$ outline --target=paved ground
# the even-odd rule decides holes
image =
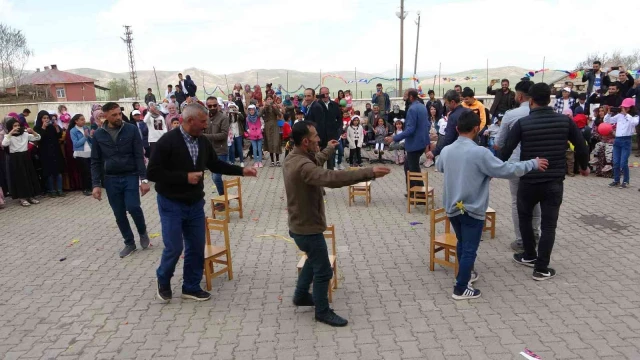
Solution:
[[[44,199],[40,205],[26,209],[12,204],[0,213],[0,265],[0,356],[6,359],[22,358],[95,359],[119,358],[160,359],[405,359],[515,359],[527,347],[545,359],[640,359],[640,300],[637,289],[640,282],[640,245],[637,208],[640,195],[636,188],[624,190],[606,188],[606,178],[568,178],[552,261],[559,274],[553,281],[534,283],[530,270],[511,263],[509,245],[513,238],[507,181],[493,180],[490,205],[497,210],[498,222],[497,238],[482,242],[476,267],[482,275],[476,286],[484,292],[479,300],[456,302],[450,298],[454,273],[437,265],[435,273],[428,270],[426,215],[418,211],[407,215],[403,195],[404,179],[395,164],[392,176],[374,182],[372,206],[347,206],[346,189],[328,190],[326,201],[328,219],[337,229],[342,282],[334,297],[333,309],[350,320],[349,327],[336,329],[314,322],[312,309],[297,310],[289,303],[296,280],[297,248],[276,238],[256,238],[261,234],[288,234],[281,169],[264,168],[257,179],[244,179],[245,219],[233,218],[230,225],[235,273],[233,282],[223,277],[214,280],[213,300],[202,303],[177,299],[166,305],[154,300],[154,274],[162,248],[161,238],[154,238],[152,247],[121,261],[116,254],[122,245],[109,205],[75,193],[64,199]],[[143,205],[150,233],[160,233],[154,192],[145,197]],[[430,170],[430,179],[440,202],[443,176]],[[179,296],[181,268],[172,286]],[[632,179],[640,178],[639,169],[632,169]],[[410,226],[415,220],[426,224]]]

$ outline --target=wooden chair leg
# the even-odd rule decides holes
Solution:
[[[407,213],[411,213],[411,194],[409,191],[407,194]]]
[[[434,271],[435,253],[435,245],[434,247],[432,243],[430,246],[430,261],[429,263],[430,271]]]
[[[228,281],[233,280],[233,276],[232,259],[230,249],[227,249],[227,255],[226,253],[227,261],[227,265]]]
[[[231,222],[230,221],[230,210],[229,212],[230,201],[226,202],[225,203],[225,214],[227,223]]]
[[[331,285],[331,283],[328,289],[328,297],[329,303],[332,303],[332,297],[333,289]]]
[[[211,280],[212,280],[211,275],[212,273],[210,267],[211,264],[206,260],[205,259],[205,264],[204,268],[205,276],[206,287],[207,291],[211,291],[212,287]]]
[[[496,223],[496,219],[495,214],[492,214],[491,229],[491,238],[494,239],[495,237]]]
[[[332,288],[337,289],[338,287],[338,275],[337,260],[336,258],[334,265],[334,272],[333,270],[334,276],[334,287]]]

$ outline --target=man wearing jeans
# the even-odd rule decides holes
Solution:
[[[549,105],[551,98],[551,89],[546,83],[538,83],[531,86],[528,92],[530,109],[530,114],[520,119],[514,124],[507,137],[506,143],[500,154],[503,161],[509,158],[519,143],[521,147],[520,159],[524,161],[540,156],[549,159],[548,169],[544,172],[533,172],[522,177],[519,184],[517,198],[517,206],[524,251],[513,255],[513,262],[533,268],[533,280],[545,280],[555,277],[556,271],[549,267],[551,253],[554,243],[558,217],[563,195],[563,183],[566,171],[566,161],[565,154],[568,141],[575,145],[575,158],[580,165],[582,176],[589,176],[588,160],[589,156],[588,148],[581,132],[573,120],[564,115],[555,113]],[[541,234],[537,251],[534,236],[532,221],[534,206],[539,203],[541,208]]]
[[[494,149],[498,150],[505,145],[509,131],[518,120],[523,117],[528,116],[530,111],[528,91],[533,82],[526,80],[518,83],[515,88],[516,92],[515,97],[515,101],[520,104],[518,108],[506,112],[503,118]],[[512,219],[515,235],[515,241],[511,243],[511,247],[514,251],[519,252],[523,251],[522,238],[520,230],[517,206],[517,196],[520,179],[509,179],[509,186],[511,194],[512,206]],[[540,223],[541,219],[540,210],[540,205],[538,204],[534,207],[533,214],[533,225],[535,238],[539,240],[540,234]],[[517,163],[520,159],[520,145],[518,144],[508,161]]]
[[[300,121],[293,126],[292,133],[294,148],[285,159],[283,169],[287,202],[289,233],[299,248],[306,253],[307,259],[299,275],[293,299],[294,306],[315,306],[315,319],[332,326],[347,326],[347,320],[334,313],[329,307],[328,294],[329,283],[333,274],[329,260],[326,242],[323,234],[327,226],[324,208],[323,187],[337,188],[375,179],[390,173],[388,168],[379,166],[351,171],[333,171],[323,168],[324,163],[335,154],[335,148],[338,144],[338,140],[330,140],[325,149],[320,152],[320,138],[313,123],[306,121]],[[313,296],[309,292],[310,286],[313,281]]]
[[[535,169],[544,171],[548,162],[544,159],[538,159],[521,162],[503,162],[494,156],[487,148],[476,145],[475,140],[481,130],[481,121],[479,116],[473,112],[466,112],[460,116],[457,122],[458,139],[444,149],[436,162],[437,169],[444,174],[443,206],[455,231],[457,239],[457,246],[456,253],[458,264],[458,272],[452,296],[455,300],[471,299],[480,297],[481,292],[470,285],[480,277],[472,272],[484,225],[489,199],[489,188],[491,178],[517,178]]]
[[[418,91],[410,88],[407,92],[408,100],[411,104],[407,111],[405,122],[405,128],[403,132],[386,138],[387,145],[393,141],[397,143],[405,139],[405,144],[406,158],[404,166],[405,180],[407,176],[407,171],[416,172],[420,172],[420,158],[429,144],[430,144],[429,133],[431,126],[427,113],[426,107],[420,104],[415,105],[418,101]],[[425,186],[419,181],[412,181],[411,186]],[[426,194],[418,194],[419,197],[426,197]]]
[[[167,133],[158,141],[156,150],[150,159],[148,171],[149,179],[156,183],[157,199],[162,229],[164,248],[160,265],[157,270],[157,297],[165,302],[173,299],[170,281],[174,274],[175,268],[184,248],[184,264],[182,292],[182,298],[200,301],[208,300],[211,295],[200,287],[204,266],[205,236],[204,189],[203,176],[205,169],[229,175],[244,176],[256,176],[258,170],[251,168],[243,168],[229,164],[217,157],[212,145],[202,133],[207,128],[208,110],[200,104],[191,104],[186,106],[183,112],[183,125]]]
[[[95,131],[91,155],[91,168],[93,188],[92,194],[95,199],[101,200],[101,187],[103,178],[109,202],[115,216],[117,225],[124,239],[125,247],[118,255],[122,258],[131,255],[136,249],[133,233],[126,215],[128,211],[133,219],[140,236],[140,244],[143,249],[147,248],[150,242],[147,232],[144,215],[140,205],[140,193],[143,197],[150,189],[146,175],[143,152],[143,144],[138,130],[133,124],[123,123],[120,106],[110,101],[101,108],[106,119],[102,127]]]
[[[227,143],[229,132],[229,118],[222,111],[216,97],[211,96],[206,99],[206,106],[209,112],[208,126],[204,131],[204,135],[212,144],[218,159],[226,162],[228,159],[228,147]],[[222,177],[222,173],[212,173],[214,183],[219,195],[224,195],[224,190]],[[224,210],[224,204],[216,204],[216,210]]]

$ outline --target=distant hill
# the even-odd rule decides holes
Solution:
[[[157,79],[162,95],[168,84],[177,84],[178,80],[177,73],[189,74],[198,86],[199,96],[204,96],[204,87],[209,94],[217,85],[227,94],[227,86],[231,90],[236,82],[253,85],[257,83],[264,89],[266,83],[273,83],[275,89],[280,83],[286,90],[302,93],[301,89],[296,91],[301,85],[314,88],[321,83],[320,73],[315,73],[281,69],[254,69],[238,73],[227,74],[225,82],[225,74],[215,74],[205,70],[194,68],[177,70],[156,70]],[[451,74],[442,74],[443,78],[453,78],[457,80],[448,82],[441,80],[440,85],[441,93],[457,84],[474,88],[477,94],[481,95],[486,93],[487,77],[487,69],[474,69]],[[90,68],[78,68],[64,71],[96,79],[100,85],[105,86],[111,79],[124,79],[129,80],[129,73],[116,73]],[[509,66],[489,69],[489,79],[508,78],[513,87],[518,80],[524,76],[528,70],[523,68]],[[397,84],[393,81],[383,81],[375,80],[368,84],[358,83],[356,97],[368,98],[375,89],[375,84],[381,82],[386,90],[393,96]],[[146,88],[152,88],[154,93],[157,93],[156,79],[152,70],[138,70],[139,95],[146,93]],[[330,77],[326,77],[324,84],[330,88],[333,98],[339,89],[356,91],[356,83],[347,84],[341,79]],[[420,83],[424,92],[433,87],[434,72],[426,71],[419,74]],[[332,71],[321,75],[329,74],[339,76],[347,81],[355,79],[354,71]],[[381,74],[374,74],[358,72],[357,79],[368,79],[378,76],[387,78],[394,76],[388,72]],[[563,74],[546,73],[545,81],[553,81],[560,78]],[[403,88],[413,87],[412,81],[403,81]],[[476,77],[476,80],[464,80],[465,77]],[[434,89],[438,89],[438,79],[436,78]],[[221,92],[216,92],[215,96],[223,96]],[[540,81],[539,76],[534,79]],[[409,73],[404,76],[409,77]]]

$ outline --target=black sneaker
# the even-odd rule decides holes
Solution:
[[[304,307],[309,306],[315,306],[314,301],[312,297],[312,294],[308,293],[307,294],[299,298],[293,298],[293,304],[296,306],[300,306]]]
[[[332,309],[330,309],[324,313],[320,314],[316,314],[315,317],[316,321],[318,321],[334,327],[343,327],[349,324],[347,320],[334,313]]]
[[[142,248],[143,249],[147,249],[150,243],[150,239],[148,233],[146,233],[140,235],[140,244]]]
[[[458,300],[462,300],[479,298],[481,295],[481,291],[477,289],[473,289],[470,285],[463,291],[458,291],[454,289],[452,296],[453,299]]]
[[[537,281],[542,281],[547,280],[552,278],[556,276],[556,272],[555,270],[551,268],[547,268],[546,270],[534,270],[533,275],[533,279]]]
[[[534,267],[536,260],[536,258],[532,259],[526,259],[524,253],[517,253],[513,255],[513,261],[519,264],[530,267]]]
[[[135,253],[136,249],[135,245],[126,245],[120,252],[119,254],[120,258],[124,258],[130,256],[134,251]]]
[[[205,301],[210,299],[211,298],[211,294],[205,291],[201,290],[194,292],[187,292],[183,290],[182,292],[182,296],[180,296],[184,299],[189,299],[199,301]]]
[[[612,182],[607,186],[611,188],[615,187],[618,187],[620,185],[619,182],[614,181]]]
[[[619,187],[620,189],[624,189],[628,188],[629,184],[625,182],[623,182]]]
[[[170,286],[166,286],[160,285],[156,278],[157,286],[157,293],[156,295],[159,300],[165,301],[169,302],[172,298],[172,291]]]

